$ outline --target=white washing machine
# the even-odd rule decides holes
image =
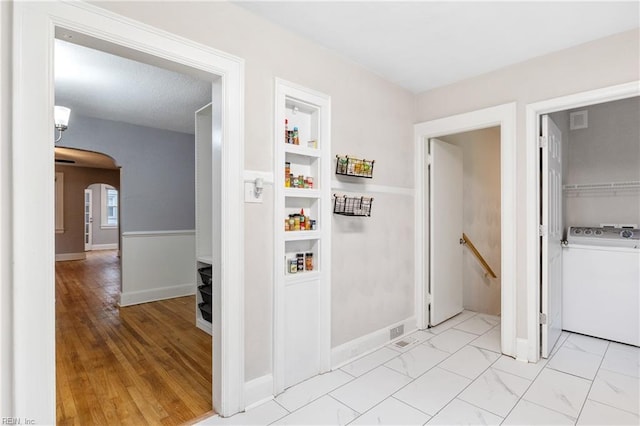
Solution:
[[[567,234],[567,243],[563,249],[563,290],[562,313],[563,329],[570,331],[623,343],[640,346],[640,229],[605,227],[569,227]]]

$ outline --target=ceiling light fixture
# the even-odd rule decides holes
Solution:
[[[55,143],[59,142],[62,137],[62,132],[68,128],[68,124],[71,110],[66,107],[56,105],[54,108],[54,118],[55,128],[58,130],[59,134],[55,141]]]

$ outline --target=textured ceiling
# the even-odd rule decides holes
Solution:
[[[61,40],[56,40],[55,49],[55,87],[56,105],[62,105],[72,109],[69,126],[73,126],[73,113],[109,120],[122,122],[185,133],[194,133],[194,112],[211,101],[211,83],[191,76],[150,65]]]
[[[233,2],[287,29],[312,40],[347,57],[386,79],[415,92],[419,92],[445,85],[529,59],[640,26],[639,1],[613,2],[540,1],[524,2],[392,1],[321,1],[241,1]]]

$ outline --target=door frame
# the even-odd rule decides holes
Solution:
[[[216,373],[213,377],[213,406],[224,417],[244,410],[244,264],[244,216],[243,193],[244,143],[244,60],[212,48],[82,2],[51,1],[39,3],[13,2],[13,66],[12,85],[13,105],[11,150],[12,224],[13,235],[20,237],[11,240],[13,299],[11,318],[12,400],[13,412],[6,415],[33,419],[37,423],[56,423],[55,347],[54,186],[51,176],[54,172],[53,116],[54,94],[53,64],[55,28],[60,27],[144,53],[220,76],[214,84],[220,87],[223,123],[222,171],[221,242],[222,246],[221,297],[219,308],[221,318],[214,336],[213,366]],[[38,208],[33,208],[33,199],[40,200]],[[34,398],[34,389],[38,389],[38,395]]]
[[[564,110],[633,97],[640,96],[640,80],[627,83],[550,99],[526,105],[526,143],[525,147],[526,163],[526,245],[527,259],[526,264],[528,353],[527,358],[529,362],[536,362],[540,359],[541,347],[539,316],[541,309],[541,245],[539,236],[540,212],[540,190],[541,176],[539,170],[540,158],[539,145],[540,119],[542,115]]]
[[[84,207],[83,214],[84,224],[83,233],[85,238],[84,241],[84,252],[92,250],[93,241],[92,237],[93,231],[92,227],[93,225],[93,190],[89,188],[84,188],[84,194],[85,196],[83,206]],[[86,214],[87,200],[87,194],[89,194],[89,220],[87,224]],[[89,235],[88,242],[87,241],[87,234]]]
[[[500,156],[501,182],[501,312],[501,343],[502,353],[516,357],[516,194],[516,103],[513,102],[479,110],[416,124],[414,128],[415,148],[415,250],[415,314],[418,328],[423,329],[428,326],[428,319],[425,314],[428,292],[429,260],[426,256],[429,252],[429,234],[426,224],[429,219],[429,209],[426,202],[429,198],[428,190],[427,171],[428,153],[426,147],[429,139],[462,132],[500,126],[501,143]]]

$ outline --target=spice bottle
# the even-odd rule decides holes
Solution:
[[[299,134],[298,127],[294,127],[293,132],[293,144],[298,145],[299,145]]]
[[[289,273],[297,273],[298,269],[297,263],[297,259],[290,259],[289,261],[288,259]]]
[[[290,178],[289,180],[290,174],[290,162],[285,162],[285,187],[290,187]]]
[[[304,271],[305,262],[303,253],[298,253],[296,254],[297,266],[297,271]]]
[[[288,119],[285,118],[285,143],[289,143],[289,136],[288,123]]]
[[[305,254],[305,270],[308,271],[312,271],[313,269],[313,253],[309,252]]]

